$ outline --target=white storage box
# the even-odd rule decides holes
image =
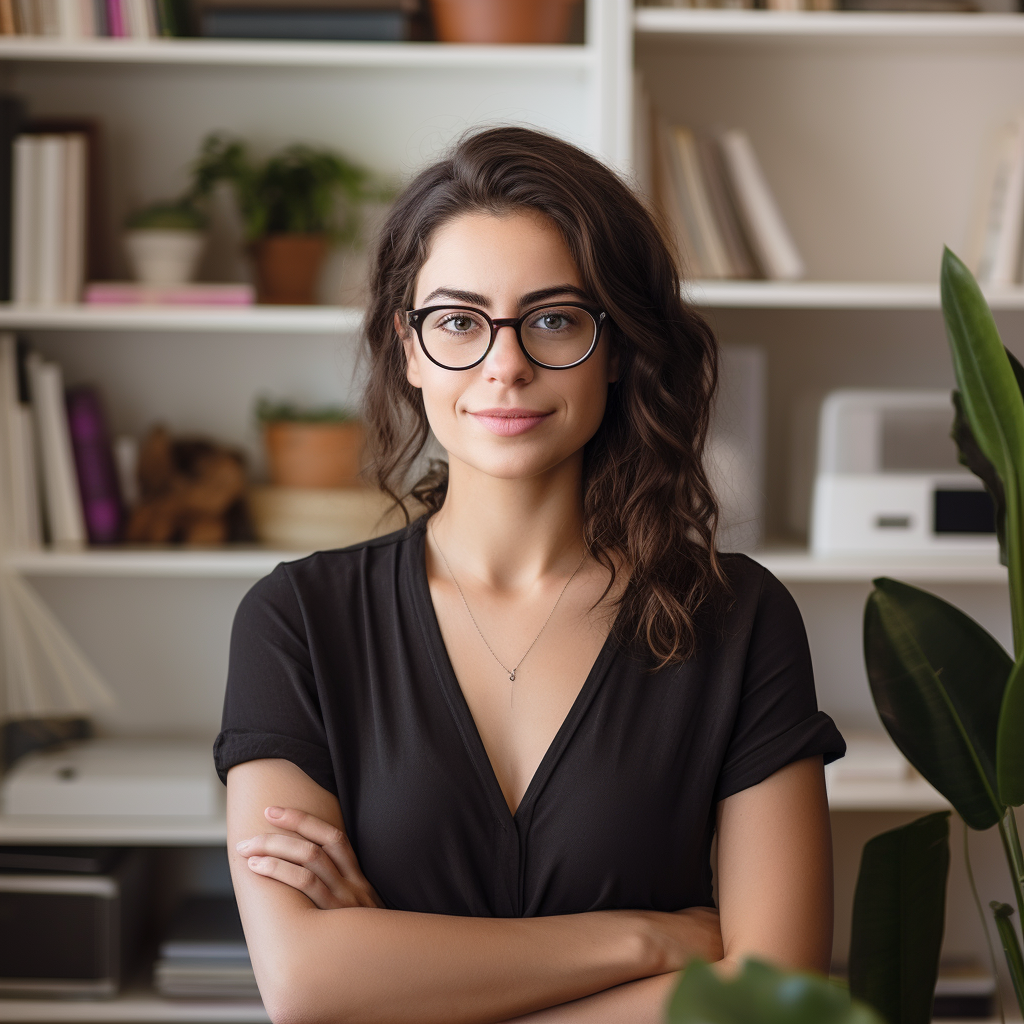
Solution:
[[[74,743],[59,751],[31,753],[18,761],[4,779],[2,790],[2,812],[8,815],[211,817],[220,814],[221,788],[213,767],[211,745],[203,742],[151,740],[97,739]]]

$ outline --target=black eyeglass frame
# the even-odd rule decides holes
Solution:
[[[604,311],[577,302],[545,303],[531,308],[516,318],[492,318],[484,311],[472,306],[447,304],[430,306],[405,312],[406,324],[415,330],[422,350],[428,359],[439,367],[454,371],[467,370],[479,365],[487,356],[493,347],[498,329],[509,326],[514,328],[519,346],[528,360],[541,368],[557,370],[574,368],[588,359],[596,349],[607,315]],[[579,359],[569,364],[555,365],[545,363],[532,356],[523,342],[521,328],[524,320],[542,310],[567,307],[582,309],[592,317],[595,323],[594,337],[588,351]],[[457,311],[461,310],[478,314],[487,322],[490,328],[490,339],[482,355],[472,363],[465,366],[452,367],[442,363],[431,355],[423,339],[422,328],[425,316],[442,309]]]

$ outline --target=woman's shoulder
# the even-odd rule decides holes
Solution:
[[[423,519],[418,519],[391,533],[340,548],[316,551],[309,555],[280,563],[249,590],[242,602],[243,607],[255,604],[294,607],[317,602],[322,598],[353,595],[368,588],[372,591],[381,586],[395,586],[408,575],[422,546]]]
[[[786,587],[771,571],[747,554],[735,552],[718,553],[724,579],[722,607],[734,626],[740,621],[751,627],[758,621],[771,621],[778,624],[785,623],[802,631],[802,621],[796,602]]]

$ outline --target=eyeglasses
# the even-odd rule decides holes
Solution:
[[[478,308],[457,306],[434,306],[407,311],[405,315],[407,325],[415,330],[423,352],[436,365],[453,370],[469,369],[481,363],[493,346],[498,329],[508,326],[514,328],[521,349],[532,363],[546,369],[567,369],[581,364],[594,353],[607,314],[576,303],[560,303],[534,307],[516,318],[493,319]]]

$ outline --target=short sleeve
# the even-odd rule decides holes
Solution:
[[[287,569],[282,564],[247,592],[236,613],[231,634],[228,675],[221,729],[214,746],[214,760],[219,777],[225,782],[228,770],[236,764],[263,758],[281,758],[293,762],[320,786],[337,794],[337,790],[302,613]]]
[[[844,755],[846,744],[831,718],[817,707],[810,653],[802,618],[796,603],[784,586],[770,573],[765,570],[746,656],[739,706],[714,797],[719,800],[761,782],[782,767],[797,760],[820,753],[826,764]]]

